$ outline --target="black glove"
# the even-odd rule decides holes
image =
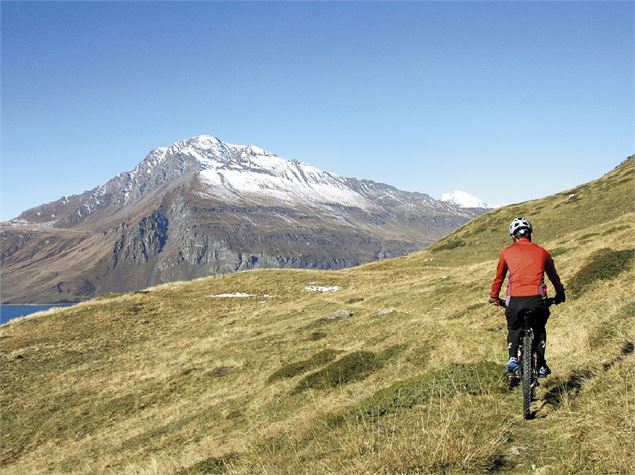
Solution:
[[[554,302],[556,305],[562,303],[563,303],[566,301],[566,297],[564,292],[560,292],[562,293],[557,293],[555,297]]]
[[[494,298],[490,297],[489,299],[489,303],[493,304],[497,306],[501,306],[502,304],[501,299],[499,298]]]

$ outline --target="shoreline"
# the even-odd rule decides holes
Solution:
[[[5,306],[66,306],[75,305],[80,303],[82,302],[68,302],[66,303],[52,303],[54,304],[46,303],[11,303],[7,304],[3,303],[0,303],[0,306],[4,307]]]
[[[3,326],[17,319],[26,318],[53,310],[61,309],[65,309],[78,304],[74,303],[58,303],[56,304],[0,304],[0,325]]]

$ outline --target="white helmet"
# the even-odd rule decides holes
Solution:
[[[516,217],[509,226],[509,233],[512,238],[520,231],[526,230],[526,232],[521,234],[532,234],[532,226],[529,221],[522,217]]]

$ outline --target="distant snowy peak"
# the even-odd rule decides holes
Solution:
[[[489,209],[498,207],[498,205],[487,204],[480,199],[466,192],[458,190],[447,193],[443,193],[441,196],[441,201],[448,202],[458,206],[462,208],[485,208]]]

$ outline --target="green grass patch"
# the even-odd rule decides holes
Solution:
[[[294,395],[308,388],[317,389],[326,389],[365,378],[377,369],[376,355],[372,352],[358,351],[347,355],[340,359],[330,364],[323,369],[309,375],[302,380],[293,392]]]
[[[403,344],[399,344],[391,346],[379,353],[376,357],[377,362],[383,366],[388,360],[392,359],[396,356],[402,352],[407,349],[407,345]]]
[[[329,349],[317,353],[308,359],[288,364],[279,369],[268,378],[268,382],[274,382],[283,379],[288,379],[324,365],[334,360],[339,352]]]
[[[596,232],[592,232],[594,233],[590,233],[580,236],[579,240],[588,240],[591,238],[596,237],[600,235],[600,233]]]
[[[358,351],[348,354],[341,358],[331,363],[322,369],[307,376],[302,380],[291,394],[296,394],[308,388],[315,389],[327,389],[359,380],[364,379],[377,370],[382,368],[386,362],[404,349],[403,345],[392,346],[380,353],[376,353],[365,351]]]
[[[620,225],[611,228],[605,231],[600,235],[605,236],[607,236],[616,233],[620,231],[631,229],[631,226],[627,225]]]
[[[569,283],[569,290],[575,295],[580,295],[584,289],[596,281],[613,279],[632,266],[634,249],[621,250],[617,251],[609,248],[605,248],[597,251],[592,254],[587,262],[574,276]]]
[[[450,397],[461,393],[474,395],[505,391],[505,383],[501,366],[493,362],[478,362],[480,363],[456,364],[397,383],[376,393],[354,409],[355,415],[374,419],[394,412],[400,409],[405,409],[422,404],[432,397]]]
[[[619,328],[611,324],[602,324],[595,329],[588,337],[589,346],[594,350],[599,348],[616,339],[620,337],[621,333]]]
[[[455,240],[450,240],[433,247],[432,251],[435,252],[437,251],[450,250],[465,246],[466,244],[465,240],[459,239],[453,239]]]
[[[404,356],[404,360],[409,363],[420,368],[424,368],[428,363],[430,355],[436,346],[437,345],[431,342],[426,342],[423,344],[418,345],[409,352]]]
[[[621,308],[620,313],[624,315],[624,317],[629,318],[635,318],[635,302],[630,302],[625,305]]]
[[[589,334],[588,338],[589,346],[594,350],[609,345],[613,345],[616,341],[621,340],[630,333],[632,326],[632,320],[635,316],[635,302],[631,302],[621,307],[615,314],[609,316],[609,318],[600,322]]]
[[[225,473],[230,469],[230,464],[238,459],[239,455],[235,453],[231,453],[218,458],[214,457],[207,458],[177,472],[175,475],[193,475],[214,474]]]
[[[567,253],[569,250],[568,248],[562,247],[556,247],[549,251],[551,256],[554,257]]]

